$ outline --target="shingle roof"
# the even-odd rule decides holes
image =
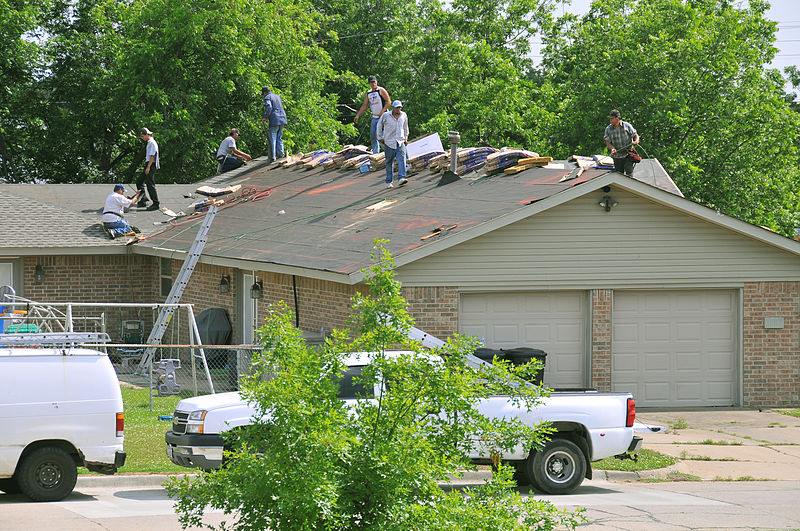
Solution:
[[[389,249],[397,257],[425,245],[495,219],[540,200],[609,173],[605,170],[588,170],[581,177],[561,182],[562,177],[576,174],[576,166],[567,162],[566,169],[533,168],[514,175],[501,174],[487,177],[467,177],[443,186],[437,186],[442,176],[426,171],[410,176],[408,185],[387,190],[383,171],[360,173],[356,171],[268,167],[259,160],[240,169],[194,185],[158,185],[162,206],[185,211],[203,196],[185,197],[202,184],[217,186],[241,184],[244,189],[265,194],[264,199],[225,205],[215,217],[203,255],[208,258],[252,261],[350,275],[369,265],[375,238],[390,239]],[[122,253],[121,243],[104,238],[99,222],[102,205],[111,185],[0,185],[0,201],[12,201],[10,210],[18,217],[29,211],[28,220],[17,220],[11,228],[0,228],[0,247],[68,246],[73,247],[108,246]],[[174,225],[153,225],[168,218],[162,213],[133,210],[126,216],[149,237],[136,245],[135,252],[188,251],[201,220],[189,218]],[[679,191],[657,160],[645,160],[635,168],[635,179],[679,195]],[[432,238],[422,240],[438,227],[451,228]],[[26,238],[13,233],[27,232]]]

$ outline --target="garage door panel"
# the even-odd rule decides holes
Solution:
[[[736,357],[738,299],[734,290],[677,290],[673,291],[615,291],[612,312],[612,388],[637,388],[637,404],[644,407],[697,406],[731,405],[736,403],[737,382]]]
[[[544,350],[547,354],[544,382],[553,387],[580,387],[585,385],[586,345],[585,341],[586,319],[586,298],[583,292],[522,292],[508,293],[462,294],[459,315],[459,328],[462,334],[477,335],[474,331],[481,330],[480,337],[485,338],[487,348],[533,347]]]

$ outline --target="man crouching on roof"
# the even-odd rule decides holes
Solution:
[[[138,190],[134,196],[124,196],[125,188],[121,183],[114,186],[113,192],[106,199],[103,212],[102,221],[104,229],[112,240],[118,236],[130,235],[137,231],[129,225],[124,216],[125,209],[138,200],[143,190]]]

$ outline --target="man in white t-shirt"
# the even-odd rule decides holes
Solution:
[[[114,186],[113,192],[106,199],[103,211],[102,220],[104,229],[112,240],[118,236],[130,235],[137,231],[129,225],[127,221],[124,217],[124,213],[127,208],[138,199],[143,190],[138,190],[134,196],[128,197],[124,196],[125,188],[121,183]]]
[[[218,173],[223,173],[238,168],[248,161],[250,161],[252,157],[248,154],[237,149],[236,145],[236,141],[239,137],[239,133],[238,129],[234,128],[230,130],[230,135],[224,139],[218,149],[216,157],[218,162]]]

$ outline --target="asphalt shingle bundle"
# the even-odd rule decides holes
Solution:
[[[502,148],[502,149],[487,156],[486,163],[484,170],[486,175],[490,175],[503,172],[504,169],[511,167],[516,166],[520,159],[532,157],[539,157],[538,153],[522,149],[510,148]]]

